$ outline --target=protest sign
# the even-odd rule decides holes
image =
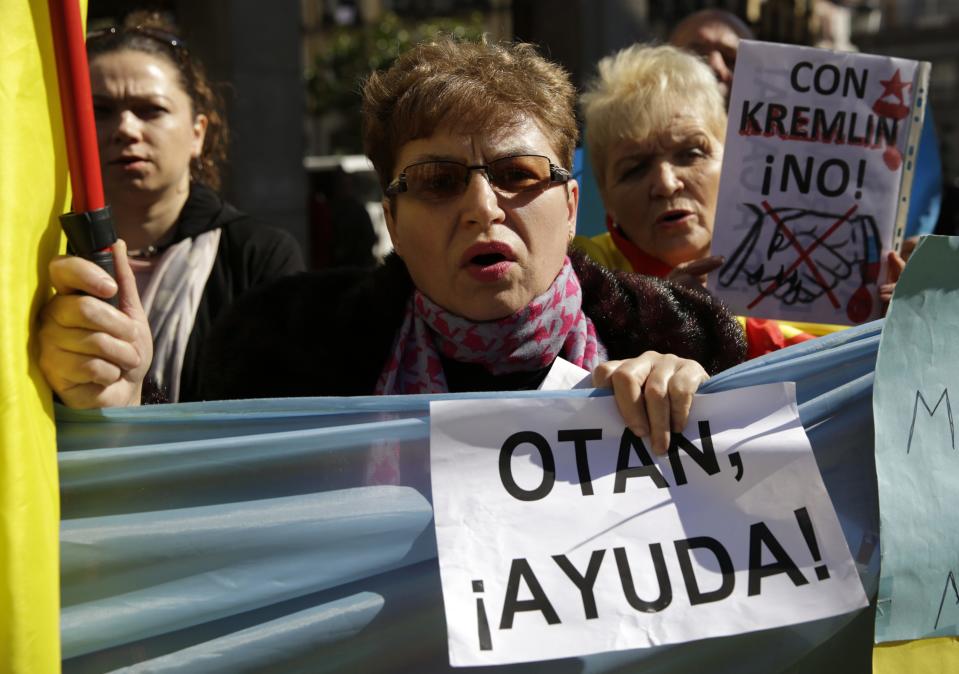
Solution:
[[[878,287],[883,281],[886,253],[897,247],[906,219],[914,162],[928,90],[929,64],[889,57],[744,41],[738,50],[711,253],[727,258],[719,272],[710,276],[709,289],[725,300],[736,313],[767,318],[850,325],[879,317]]]
[[[612,397],[549,400],[511,399],[431,402],[430,449],[434,516],[452,666],[523,662],[674,643],[788,625],[847,612],[867,605],[863,589],[798,416],[793,385],[778,383],[697,397],[686,430],[673,435],[668,455],[660,458],[624,426]]]
[[[959,504],[959,454],[955,419],[959,412],[959,347],[955,339],[959,321],[959,237],[925,237],[900,278],[882,336],[877,365],[874,397],[875,445],[880,507],[882,559],[875,638],[880,642],[959,634],[959,533],[954,520]]]

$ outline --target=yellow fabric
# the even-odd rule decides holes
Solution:
[[[779,320],[778,322],[783,333],[789,339],[791,336],[787,329],[792,330],[794,335],[803,332],[818,337],[830,334],[847,328],[849,326],[830,324],[824,324],[805,322]]]
[[[811,323],[785,321],[779,320],[777,323],[784,337],[787,341],[793,339],[798,335],[805,333],[817,337],[829,334],[846,328],[847,326]],[[737,320],[745,331],[746,317],[737,315]]]
[[[880,644],[875,646],[873,652],[873,674],[942,674],[959,672],[959,638],[949,637]]]
[[[777,321],[779,328],[787,342],[802,334],[804,331],[799,329],[793,324],[783,321]]]
[[[593,237],[578,236],[573,239],[573,245],[585,253],[593,260],[609,269],[624,271],[633,271],[631,264],[616,246],[609,232]],[[777,322],[784,336],[788,340],[793,338],[800,333],[804,333],[819,337],[844,329],[849,326],[778,320]],[[745,319],[739,316],[741,325],[745,325]]]
[[[633,271],[631,264],[618,248],[608,232],[594,237],[576,236],[572,242],[573,246],[585,253],[589,258],[608,269],[622,271]]]
[[[36,314],[50,292],[46,266],[60,246],[61,237],[57,217],[68,205],[68,173],[47,0],[3,0],[0,4],[0,162],[0,672],[43,674],[60,671],[59,608],[59,501],[55,431],[51,393],[37,367]],[[81,10],[85,15],[86,1],[81,1]]]

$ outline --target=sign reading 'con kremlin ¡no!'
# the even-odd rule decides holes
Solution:
[[[724,266],[710,277],[708,287],[738,314],[768,318],[851,325],[879,318],[878,286],[885,281],[886,254],[899,246],[908,212],[908,200],[928,90],[929,64],[896,58],[748,41],[739,48],[730,108],[711,254],[726,256]]]
[[[861,582],[798,415],[793,384],[780,383],[696,397],[687,429],[673,435],[667,456],[654,456],[646,442],[625,428],[612,397],[435,401],[430,403],[430,452],[435,524],[451,665],[463,666],[517,663],[668,644],[784,626],[848,612],[867,605]]]

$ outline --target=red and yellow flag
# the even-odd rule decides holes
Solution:
[[[60,671],[58,526],[59,500],[55,432],[51,393],[38,369],[35,322],[38,311],[48,296],[47,263],[62,245],[57,218],[69,205],[68,169],[47,0],[28,0],[24,2],[0,2],[0,24],[4,33],[0,45],[0,178],[0,672],[40,674]],[[81,12],[85,15],[87,1],[81,0]]]

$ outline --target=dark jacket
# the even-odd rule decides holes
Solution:
[[[217,228],[222,230],[216,257],[199,304],[195,321],[185,353],[180,386],[180,402],[199,400],[199,382],[198,369],[204,343],[216,319],[238,298],[252,288],[266,284],[286,275],[305,270],[299,246],[289,233],[264,225],[225,202],[212,189],[194,182],[176,225],[176,234],[170,245]],[[147,384],[144,393],[144,400],[164,399],[163,392],[150,391]]]
[[[414,286],[403,262],[393,254],[377,270],[339,269],[289,277],[245,295],[216,326],[205,351],[201,395],[206,399],[351,395],[372,395],[402,320]],[[592,320],[611,360],[633,357],[650,350],[698,360],[711,375],[744,360],[745,338],[735,318],[711,295],[651,277],[605,270],[577,252],[570,253],[583,290],[583,310]],[[479,367],[476,373],[449,379],[451,391],[489,389],[491,376]],[[536,387],[516,385],[507,375],[500,390]]]

